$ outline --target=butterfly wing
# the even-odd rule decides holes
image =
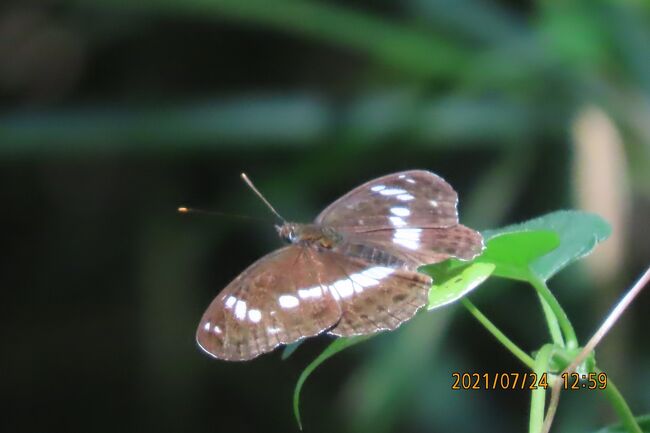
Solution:
[[[344,235],[346,241],[338,248],[342,255],[358,255],[363,246],[372,247],[361,252],[380,254],[384,251],[398,258],[410,269],[415,269],[423,264],[436,263],[451,257],[470,260],[483,250],[483,240],[479,233],[458,223],[457,194],[450,185],[439,176],[425,170],[412,170],[384,176],[366,183],[346,194],[326,208],[316,219],[316,223],[331,227]]]
[[[483,240],[479,233],[458,223],[457,195],[451,186],[438,176],[428,171],[412,170],[381,177],[364,184],[345,195],[326,208],[316,219],[316,223],[333,229],[343,237],[326,256],[342,272],[343,277],[330,285],[330,289],[338,297],[342,312],[342,319],[329,333],[341,336],[359,335],[395,328],[413,316],[427,301],[432,279],[428,276],[417,272],[418,267],[424,264],[440,262],[451,257],[470,260],[483,250]]]
[[[303,338],[316,335],[336,324],[341,316],[340,307],[322,277],[327,274],[326,265],[315,257],[308,248],[294,245],[283,248],[265,256],[253,264],[228,285],[212,302],[201,319],[196,335],[198,344],[204,351],[217,358],[227,360],[247,360],[272,350],[279,345],[291,343]]]
[[[333,227],[341,232],[365,232],[378,229],[416,227],[423,228],[434,228],[451,227],[458,224],[457,203],[457,195],[453,188],[443,179],[433,173],[422,170],[410,170],[381,177],[365,183],[339,198],[320,213],[315,222],[321,225]]]
[[[459,224],[453,227],[443,228],[419,228],[415,227],[375,230],[370,232],[352,233],[346,237],[346,242],[340,245],[337,249],[345,255],[382,255],[381,250],[399,260],[404,267],[414,270],[424,264],[438,263],[452,257],[464,260],[470,260],[480,254],[484,247],[482,236],[476,231]]]
[[[429,276],[405,269],[388,266],[384,263],[373,263],[357,257],[344,256],[330,251],[324,251],[319,253],[329,269],[328,276],[328,286],[331,292],[338,300],[342,313],[341,319],[329,333],[338,336],[366,335],[385,330],[393,330],[413,316],[422,307],[427,303],[428,293],[432,280]]]

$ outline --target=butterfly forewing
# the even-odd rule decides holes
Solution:
[[[339,321],[341,314],[340,306],[321,277],[327,274],[326,265],[314,257],[309,248],[301,246],[289,246],[274,252],[258,260],[228,285],[208,307],[197,329],[197,341],[204,350],[215,357],[226,360],[247,360],[272,350],[279,345],[294,342],[304,337],[314,336],[331,327]]]
[[[457,195],[453,188],[439,176],[425,170],[411,170],[381,177],[363,184],[340,198],[325,209],[314,221],[318,224],[333,227],[343,232],[361,232],[389,228],[420,227],[436,228],[453,226],[458,223],[457,206]]]

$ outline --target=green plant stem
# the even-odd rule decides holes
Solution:
[[[538,296],[549,330],[549,332],[554,343],[555,344],[561,347],[566,347],[566,346],[562,332],[555,314],[549,304],[544,299],[539,293]]]
[[[537,291],[541,299],[546,302],[552,313],[553,318],[546,315],[547,320],[550,330],[553,326],[556,321],[562,331],[564,337],[565,345],[568,349],[574,349],[578,347],[578,340],[572,325],[563,309],[544,281],[535,275],[531,273],[529,281]],[[544,302],[541,303],[544,309]]]
[[[626,401],[612,380],[608,376],[607,381],[607,385],[604,390],[605,394],[620,420],[622,424],[629,433],[643,433],[642,430],[634,416]],[[596,374],[603,373],[600,369],[596,368],[595,370]]]
[[[543,427],[545,403],[546,389],[542,387],[538,387],[531,392],[531,406],[529,422],[529,433],[540,433]],[[553,348],[552,344],[546,344],[540,349],[535,357],[533,370],[537,376],[538,380],[548,371],[548,367]]]
[[[293,405],[294,413],[299,429],[303,429],[300,413],[300,393],[304,384],[307,379],[315,369],[328,359],[343,350],[349,347],[364,341],[372,337],[372,335],[364,335],[360,336],[343,338],[338,338],[331,343],[324,351],[305,368],[301,374],[295,386],[293,398]]]
[[[460,300],[464,306],[488,331],[504,346],[516,357],[524,364],[532,370],[535,365],[535,361],[525,352],[521,349],[500,330],[482,313],[478,309],[474,304],[465,297]]]

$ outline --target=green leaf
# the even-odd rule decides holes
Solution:
[[[300,340],[285,346],[285,347],[282,353],[281,358],[283,361],[289,358],[298,348],[305,340]]]
[[[488,263],[471,263],[461,262],[457,260],[448,260],[444,262],[422,268],[421,270],[432,276],[435,282],[440,282],[437,284],[433,284],[429,292],[429,298],[427,309],[431,310],[456,301],[478,286],[490,276],[495,268],[495,265]]]
[[[614,424],[603,428],[597,431],[597,433],[626,433],[629,431],[620,423]],[[650,414],[646,414],[635,418],[644,433],[650,433]]]
[[[338,338],[331,343],[322,353],[303,370],[295,386],[293,398],[293,404],[294,414],[299,427],[302,431],[302,424],[300,414],[299,406],[300,392],[306,380],[315,369],[325,361],[339,352],[353,345],[357,344],[370,338],[372,335],[361,336],[348,338]]]
[[[474,261],[482,263],[490,263],[495,266],[494,275],[519,280],[528,281],[530,276],[532,263],[558,247],[560,240],[558,234],[552,231],[544,230],[533,231],[529,230],[518,230],[511,232],[502,232],[489,237],[486,243],[486,248],[483,254]]]
[[[560,244],[558,248],[534,261],[531,267],[533,272],[542,280],[546,281],[567,266],[590,253],[596,245],[608,238],[612,230],[608,223],[599,216],[595,214],[579,211],[568,210],[554,212],[532,220],[519,224],[484,232],[484,237],[489,240],[501,233],[538,230],[551,230],[559,234]]]

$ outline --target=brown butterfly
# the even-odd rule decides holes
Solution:
[[[199,346],[210,355],[223,360],[248,360],[271,351],[278,346],[326,332],[336,336],[355,336],[395,329],[426,304],[432,278],[416,271],[420,265],[439,262],[451,257],[470,261],[483,250],[483,240],[479,233],[458,223],[457,195],[453,188],[439,176],[424,170],[411,170],[384,176],[363,184],[332,203],[310,225],[286,222],[276,228],[281,238],[290,244],[259,259],[230,283],[212,302],[201,319],[196,336]],[[243,174],[249,185],[279,218],[277,213]]]

